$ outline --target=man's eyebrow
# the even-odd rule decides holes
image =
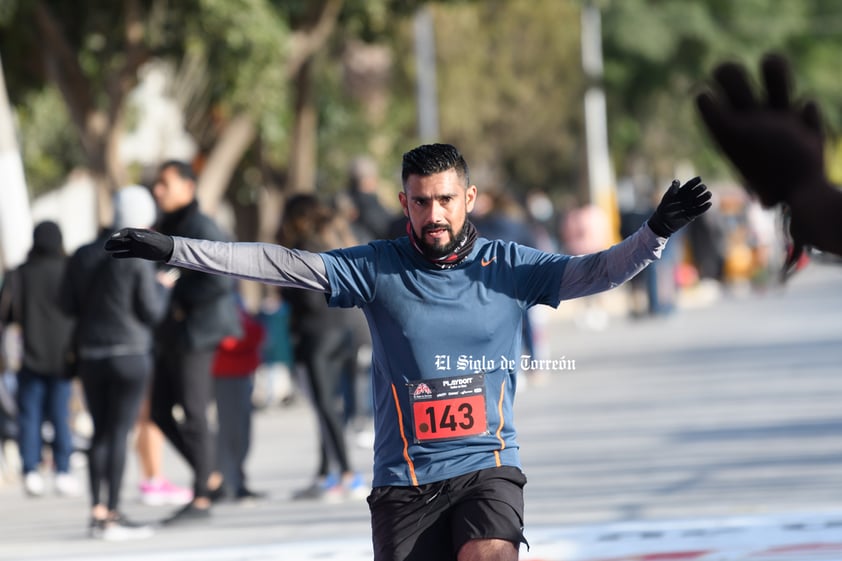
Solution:
[[[454,193],[444,193],[430,196],[415,195],[410,197],[411,200],[421,202],[427,201],[435,199],[437,200],[455,198],[457,195]]]

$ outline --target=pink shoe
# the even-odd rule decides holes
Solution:
[[[192,490],[178,486],[163,478],[146,480],[140,484],[140,499],[142,503],[151,506],[174,505],[183,505],[188,503],[193,499],[193,494]]]

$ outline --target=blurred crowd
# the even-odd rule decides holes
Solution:
[[[0,387],[0,476],[34,498],[51,491],[68,496],[90,495],[90,536],[111,541],[151,536],[151,528],[129,522],[119,509],[126,461],[138,461],[140,480],[131,482],[143,503],[179,507],[164,523],[198,522],[206,518],[214,501],[260,500],[264,493],[252,488],[246,472],[254,413],[304,401],[318,420],[319,455],[311,481],[303,482],[290,500],[340,500],[365,498],[370,489],[349,455],[349,445],[371,447],[370,335],[360,310],[330,309],[322,294],[261,285],[258,304],[249,304],[237,284],[225,278],[153,266],[152,262],[110,259],[101,248],[108,236],[121,227],[150,227],[168,234],[224,240],[231,238],[198,208],[195,177],[186,163],[166,162],[152,187],[128,186],[114,196],[114,221],[97,239],[66,256],[59,226],[47,220],[35,226],[30,254],[23,266],[4,273],[0,302],[3,348]],[[766,289],[774,285],[785,256],[780,217],[749,199],[740,188],[714,187],[715,207],[671,240],[663,256],[627,285],[624,313],[635,318],[669,315],[680,308],[681,300],[693,291]],[[518,198],[503,188],[481,188],[471,219],[480,235],[573,255],[596,252],[635,232],[650,217],[663,186],[631,181],[621,183],[618,216],[592,204],[560,204],[541,191]],[[276,241],[290,248],[320,251],[406,235],[406,218],[385,201],[380,173],[372,158],[359,157],[350,165],[347,188],[328,200],[307,193],[287,199]],[[539,358],[547,352],[546,318],[532,312],[524,315],[523,354]],[[580,328],[599,330],[610,320],[609,308],[600,295],[584,299],[575,319]],[[174,482],[167,478],[162,449],[169,441],[193,472],[193,482]],[[89,475],[84,483],[73,474],[73,458],[81,458]],[[538,379],[541,372],[524,373]]]

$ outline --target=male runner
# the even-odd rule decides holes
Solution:
[[[375,560],[516,560],[523,537],[523,475],[512,420],[523,310],[540,303],[556,307],[561,301],[617,287],[659,257],[668,237],[710,207],[710,194],[698,177],[681,186],[675,180],[646,226],[610,249],[581,257],[548,253],[513,243],[479,238],[468,218],[478,191],[470,182],[466,162],[453,145],[434,144],[417,147],[403,156],[401,204],[409,222],[407,237],[315,254],[261,243],[225,243],[169,237],[142,230],[122,230],[105,245],[115,256],[165,260],[175,266],[325,292],[330,306],[362,307],[372,333],[375,437],[373,490],[370,497]]]

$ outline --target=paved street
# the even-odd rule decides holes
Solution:
[[[842,559],[842,266],[814,264],[796,276],[785,290],[726,296],[707,306],[688,306],[669,318],[640,320],[613,319],[603,332],[581,330],[572,322],[582,303],[562,304],[562,311],[548,315],[546,359],[557,359],[557,368],[519,391],[516,413],[527,483],[526,535],[533,547],[521,559],[579,561],[633,559],[775,560]],[[104,544],[86,538],[87,501],[54,497],[27,500],[18,486],[0,487],[0,560],[119,559],[261,561],[319,559],[371,559],[367,506],[361,501],[333,505],[290,501],[291,492],[308,483],[317,459],[313,417],[304,403],[260,413],[256,416],[255,441],[248,468],[253,488],[269,492],[269,499],[248,505],[219,505],[209,525],[158,531],[149,541]],[[123,509],[136,520],[157,520],[169,514],[167,507],[148,507],[137,504],[135,458],[130,459]],[[168,451],[167,468],[172,479],[186,484],[188,475],[180,460]],[[364,473],[370,472],[370,450],[354,447],[354,461]]]

